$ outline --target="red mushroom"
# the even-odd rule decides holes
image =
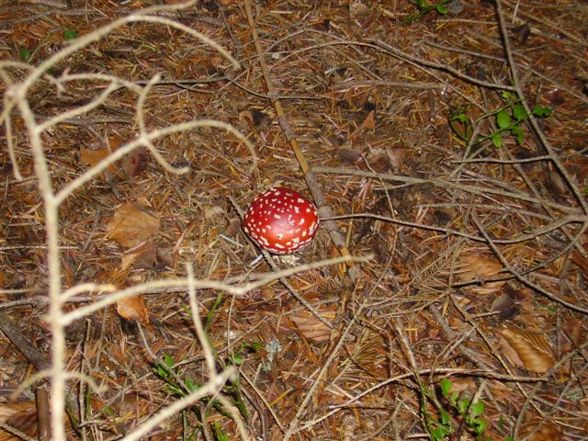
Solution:
[[[316,234],[319,220],[316,206],[297,192],[288,188],[278,187],[266,191],[254,199],[245,214],[243,221],[243,229],[252,240],[261,248],[275,254],[290,254],[302,248],[310,243]]]

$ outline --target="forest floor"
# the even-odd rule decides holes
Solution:
[[[227,440],[580,440],[588,437],[588,148],[588,3],[575,1],[417,1],[203,0],[184,6],[173,0],[24,0],[0,3],[0,90],[4,97],[0,122],[0,440],[60,437],[89,440],[138,439]],[[268,258],[252,265],[259,251],[242,232],[240,213],[260,192],[277,185],[295,189],[318,204],[322,220],[316,239],[292,259]]]

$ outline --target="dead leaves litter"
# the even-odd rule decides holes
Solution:
[[[123,256],[120,270],[115,273],[114,278],[121,285],[132,267],[140,265],[144,267],[152,266],[156,260],[156,247],[152,238],[159,232],[160,224],[159,217],[144,205],[138,202],[124,204],[117,210],[107,227],[107,238],[114,240],[122,247],[129,249]],[[149,313],[144,300],[140,295],[135,297],[122,299],[117,302],[117,312],[123,318],[145,324],[149,323]]]

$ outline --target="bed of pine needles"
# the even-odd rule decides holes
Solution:
[[[581,440],[588,434],[588,236],[588,153],[588,5],[575,1],[442,1],[435,4],[420,1],[200,0],[182,8],[173,0],[24,0],[0,4],[0,89],[5,96],[31,72],[21,64],[36,66],[96,29],[152,6],[143,14],[179,23],[213,40],[239,63],[238,67],[209,43],[166,22],[135,21],[119,27],[49,67],[29,88],[26,98],[37,124],[65,115],[40,135],[53,190],[60,190],[143,133],[192,121],[215,120],[225,124],[172,132],[132,151],[71,192],[59,207],[59,258],[63,290],[84,283],[104,287],[71,295],[62,308],[68,315],[108,297],[110,291],[153,281],[181,279],[191,267],[195,279],[240,286],[267,277],[253,289],[233,294],[213,285],[195,291],[199,316],[218,371],[232,367],[234,373],[217,394],[196,401],[152,428],[143,439],[238,440]],[[67,439],[114,440],[131,433],[159,412],[208,382],[210,366],[196,327],[187,289],[162,286],[84,314],[66,327],[64,361],[68,373],[64,423]],[[20,110],[2,113],[0,165],[0,439],[49,439],[47,393],[36,373],[51,367],[52,346],[48,290],[47,219],[28,128]],[[274,185],[291,186],[321,206],[322,226],[314,242],[289,261],[274,259],[250,265],[259,252],[240,230],[240,212],[260,192]],[[121,80],[96,107],[66,115],[97,99],[109,87],[108,75]],[[304,266],[343,255],[358,258],[325,265]],[[284,278],[271,277],[272,272],[302,266]]]

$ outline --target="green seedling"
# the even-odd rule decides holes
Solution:
[[[76,39],[78,36],[78,35],[77,31],[68,28],[63,31],[63,37],[64,39],[69,41],[70,40]]]
[[[19,51],[19,56],[22,61],[29,62],[31,58],[33,53],[32,50],[31,50],[27,48],[21,48]]]
[[[460,108],[453,110],[449,118],[449,125],[453,132],[458,138],[468,144],[473,134],[473,126],[472,122],[470,118],[467,114],[465,108]]]
[[[484,436],[489,424],[483,417],[486,405],[481,401],[472,402],[470,398],[461,395],[454,390],[452,382],[447,378],[440,380],[439,389],[444,400],[438,400],[434,390],[422,386],[421,395],[422,401],[421,410],[427,430],[433,441],[446,441],[454,436],[459,436],[462,430],[466,430],[479,441],[489,441],[490,437]],[[432,402],[437,409],[436,416],[427,411],[426,402]],[[515,441],[510,437],[506,437],[503,441]]]
[[[215,422],[213,426],[213,433],[216,441],[230,441],[230,439],[229,435],[225,432],[223,430],[219,422]]]
[[[216,297],[214,303],[211,308],[210,308],[205,321],[204,325],[204,329],[207,333],[213,321],[216,313],[219,308],[222,304],[224,300],[223,293],[219,292]]]
[[[459,416],[477,437],[481,437],[487,429],[487,421],[482,418],[485,408],[484,402],[478,401],[472,403],[469,398],[461,398],[457,392],[453,391],[453,383],[447,378],[441,380],[440,385],[441,392],[443,396],[449,403],[454,410],[456,410]]]
[[[424,16],[430,12],[435,11],[441,15],[445,15],[448,13],[448,9],[446,5],[450,0],[441,0],[436,3],[431,3],[427,0],[409,0],[409,2],[415,6],[419,10],[416,13],[408,15],[403,21],[404,24],[410,24],[420,19]]]
[[[524,142],[526,135],[524,124],[530,117],[518,96],[512,92],[504,91],[501,96],[505,104],[504,106],[489,114],[482,116],[476,123],[488,118],[494,118],[496,129],[489,134],[480,136],[475,142],[477,144],[489,139],[496,148],[500,148],[504,146],[504,141],[505,137],[510,136],[514,137],[519,146]],[[452,113],[449,118],[449,124],[454,134],[461,140],[469,144],[472,140],[473,127],[474,125],[464,109],[459,108]],[[531,110],[531,114],[537,118],[545,118],[549,116],[553,113],[552,109],[546,106],[536,105]]]
[[[153,371],[156,376],[165,382],[165,392],[178,398],[182,398],[193,392],[197,391],[202,385],[190,378],[182,378],[179,372],[176,371],[175,362],[172,356],[168,354],[164,354],[161,361],[153,367]],[[249,414],[246,403],[243,397],[238,379],[234,380],[229,380],[223,388],[223,394],[230,398],[233,404],[239,411],[243,417],[248,418]],[[238,358],[241,364],[244,362],[244,350],[256,350],[262,346],[258,343],[243,343],[239,352],[240,354]],[[210,407],[225,417],[231,418],[231,416],[217,400],[213,400]],[[219,435],[223,433],[219,425],[218,430],[213,427],[215,438],[220,440],[226,439]],[[210,398],[203,398],[201,402],[210,403]],[[185,410],[182,416],[185,420]],[[219,361],[222,365],[224,362]]]
[[[497,128],[489,137],[496,148],[501,148],[504,144],[503,137],[510,134],[514,137],[519,145],[523,144],[525,137],[525,132],[523,124],[529,117],[529,115],[520,101],[517,95],[510,92],[503,92],[502,97],[506,104],[506,106],[500,109],[495,115],[495,120]],[[537,105],[531,109],[531,113],[538,118],[545,118],[551,115],[552,111],[549,107]]]

